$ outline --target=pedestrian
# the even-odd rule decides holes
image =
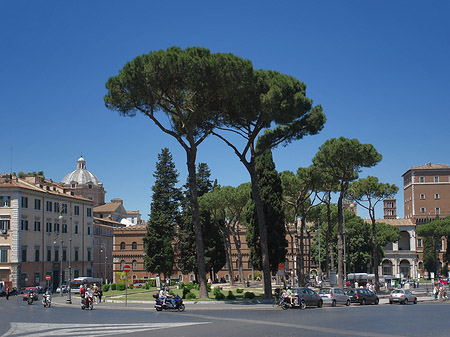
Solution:
[[[9,288],[6,290],[6,300],[9,300],[10,293]]]
[[[438,298],[439,290],[437,283],[434,288],[434,296],[436,300]]]
[[[101,303],[101,301],[103,293],[101,286],[98,290],[98,303]]]

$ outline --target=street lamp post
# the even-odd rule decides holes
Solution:
[[[103,276],[104,282],[106,285],[106,262],[107,258],[106,251],[106,245],[103,243],[99,246],[104,247],[99,251],[104,253],[104,274]]]
[[[71,286],[71,257],[72,243],[72,239],[70,236],[69,241],[69,287],[68,285],[69,295],[67,301],[67,303],[71,304],[72,303],[71,294],[72,291]]]

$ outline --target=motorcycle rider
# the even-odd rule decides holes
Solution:
[[[176,305],[175,300],[172,295],[170,295],[169,291],[171,290],[168,288],[166,288],[166,292],[165,296],[166,298],[166,302],[169,301],[172,305],[172,307],[175,307]]]
[[[43,301],[49,303],[51,302],[51,292],[49,288],[47,287],[44,293],[43,297]]]

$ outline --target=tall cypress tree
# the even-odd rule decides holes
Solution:
[[[180,217],[179,208],[182,195],[180,189],[176,187],[179,175],[172,160],[172,156],[167,148],[163,148],[161,154],[158,155],[158,161],[156,165],[156,170],[153,175],[155,178],[155,183],[152,189],[153,193],[152,198],[150,218],[147,224],[147,233],[143,240],[145,255],[144,261],[146,270],[156,274],[162,274],[166,277],[172,274],[174,262],[174,249],[172,245],[176,228],[175,227]]]
[[[285,263],[287,242],[285,228],[285,217],[282,202],[282,189],[281,180],[279,175],[275,168],[275,164],[273,161],[272,152],[269,148],[261,155],[256,158],[256,169],[258,177],[258,186],[263,204],[264,214],[266,221],[268,242],[270,269],[272,273],[276,272],[279,263]],[[250,255],[249,260],[256,269],[262,270],[262,261],[257,214],[254,201],[250,202],[246,212],[246,218],[248,223],[247,232],[247,241],[250,251]]]

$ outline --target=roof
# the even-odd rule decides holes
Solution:
[[[378,223],[384,223],[395,226],[415,226],[415,225],[411,219],[402,219],[398,218],[400,219],[376,219],[375,221]],[[370,222],[370,219],[365,219],[366,222]]]
[[[114,232],[123,231],[146,231],[147,227],[146,225],[134,225],[130,226],[121,228],[116,228],[115,227]]]
[[[92,203],[92,200],[78,196],[70,194],[70,191],[65,190],[64,186],[47,179],[41,180],[37,183],[33,183],[29,182],[24,179],[12,176],[13,177],[4,178],[9,175],[3,175],[0,181],[0,188],[14,188],[25,189],[29,191],[32,191],[49,194],[50,195],[70,198],[75,199],[81,201],[87,201]]]
[[[415,166],[407,170],[402,176],[403,176],[407,173],[412,170],[433,170],[446,169],[450,169],[450,165],[446,164],[434,164],[430,162],[428,163],[423,165]]]
[[[118,203],[110,202],[112,203],[107,203],[96,207],[94,208],[94,212],[114,212],[122,205]]]

